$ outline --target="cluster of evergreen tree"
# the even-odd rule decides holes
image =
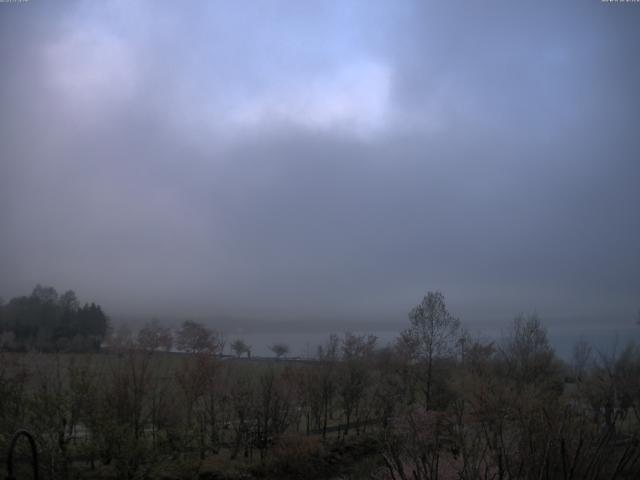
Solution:
[[[109,320],[100,306],[94,303],[80,305],[75,293],[71,290],[59,295],[53,287],[37,285],[29,296],[14,297],[5,305],[0,300],[0,349],[14,351],[36,350],[41,351],[98,351],[108,330]]]

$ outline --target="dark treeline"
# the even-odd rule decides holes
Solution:
[[[5,306],[0,301],[0,350],[19,351],[36,350],[45,352],[58,351],[98,351],[108,331],[109,320],[100,306],[93,303],[81,305],[74,292],[70,290],[60,295],[54,288],[37,285],[29,296],[13,297]]]
[[[331,335],[312,361],[250,360],[245,342],[234,342],[237,359],[220,357],[224,344],[220,335],[195,322],[185,322],[174,336],[158,322],[148,322],[136,336],[124,330],[113,337],[110,352],[96,355],[5,354],[0,371],[0,448],[4,448],[11,432],[25,425],[37,434],[47,478],[219,478],[338,478],[383,480],[632,479],[640,473],[640,349],[635,343],[607,354],[578,343],[571,363],[559,360],[550,346],[545,328],[536,316],[517,316],[500,340],[488,341],[472,338],[448,310],[441,293],[431,292],[409,313],[409,324],[392,345],[380,346],[374,335]],[[274,344],[272,350],[278,359],[286,357],[287,345]],[[359,467],[350,469],[347,452],[357,452]],[[176,355],[164,352],[173,345],[190,354]]]

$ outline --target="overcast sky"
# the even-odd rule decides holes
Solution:
[[[405,326],[407,312],[429,290],[442,290],[452,311],[468,325],[488,328],[521,312],[537,311],[553,328],[579,332],[586,328],[628,328],[640,305],[640,4],[598,1],[334,1],[109,1],[49,2],[31,0],[25,3],[0,3],[0,294],[5,299],[30,292],[36,282],[76,291],[82,300],[96,300],[113,317],[204,318],[266,328],[278,320],[299,331]]]

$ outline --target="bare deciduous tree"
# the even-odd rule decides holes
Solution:
[[[146,323],[139,331],[136,339],[138,346],[144,350],[151,351],[161,350],[169,351],[173,345],[173,337],[170,328],[161,325],[158,320],[155,319]]]
[[[433,382],[434,362],[437,358],[453,355],[459,329],[459,320],[448,312],[443,294],[439,292],[428,292],[420,303],[409,312],[410,327],[402,333],[400,341],[412,355],[424,368],[423,388],[426,408],[431,408]]]
[[[277,359],[281,359],[282,357],[286,357],[290,350],[289,345],[286,345],[288,344],[282,342],[278,342],[270,346],[269,347],[270,350],[276,355]]]
[[[185,320],[180,328],[177,332],[175,341],[177,349],[190,353],[195,353],[209,351],[217,351],[219,348],[219,339],[215,332],[198,322],[190,320]]]
[[[245,354],[250,358],[251,347],[242,339],[238,338],[231,343],[231,348],[238,358]]]

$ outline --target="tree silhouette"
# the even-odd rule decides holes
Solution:
[[[424,385],[425,405],[427,409],[431,408],[433,380],[434,359],[453,355],[459,329],[459,320],[448,312],[443,294],[437,291],[427,293],[419,304],[409,312],[410,327],[403,332],[400,340],[403,345],[410,353],[424,368],[424,376],[423,381]]]
[[[231,348],[239,359],[242,355],[246,353],[248,357],[250,357],[251,347],[242,339],[235,339],[231,344]]]
[[[270,350],[276,355],[277,359],[281,359],[283,356],[286,357],[290,350],[289,346],[285,343],[279,342],[269,346],[269,350]]]
[[[218,347],[214,334],[209,328],[198,322],[190,320],[185,320],[176,335],[176,346],[179,350],[191,353],[195,353],[207,351],[213,351]]]

